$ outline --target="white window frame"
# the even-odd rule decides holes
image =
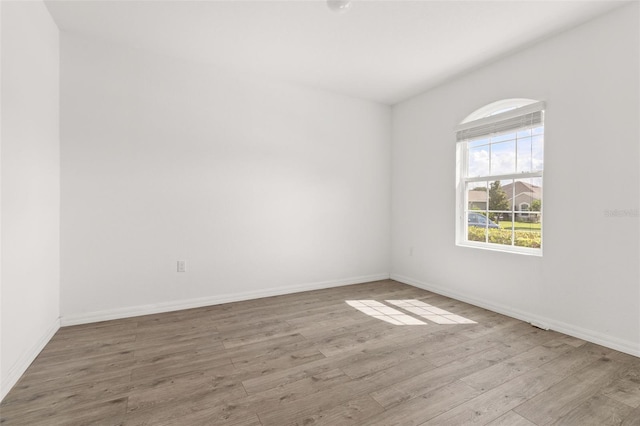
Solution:
[[[497,123],[503,123],[507,120],[515,120],[533,113],[542,112],[542,124],[544,128],[544,115],[545,103],[528,99],[507,99],[487,105],[473,112],[455,128],[457,136],[456,151],[457,155],[456,170],[456,243],[459,246],[479,248],[503,252],[542,256],[544,239],[542,221],[542,208],[539,213],[541,226],[541,248],[522,247],[513,245],[506,245],[468,240],[467,185],[473,182],[492,182],[512,179],[515,183],[516,179],[535,178],[543,179],[543,170],[534,172],[487,175],[472,177],[465,176],[468,166],[468,141],[472,138],[466,138],[465,133],[473,134],[479,129],[483,130],[494,126],[501,127]],[[512,199],[511,215],[514,222],[516,213]],[[490,131],[481,135],[491,135]]]

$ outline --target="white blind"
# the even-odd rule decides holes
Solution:
[[[498,114],[459,125],[456,130],[456,138],[458,142],[498,133],[512,131],[523,128],[534,127],[543,123],[544,104],[542,101],[532,104],[528,105]]]

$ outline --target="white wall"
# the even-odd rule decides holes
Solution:
[[[558,330],[640,355],[639,219],[636,212],[639,207],[639,18],[638,7],[637,3],[625,7],[397,105],[393,109],[392,186],[392,277],[525,319],[542,322]],[[546,101],[545,139],[544,257],[536,257],[459,247],[455,246],[455,125],[476,109],[497,100],[520,97]],[[636,217],[606,217],[605,210],[635,209]]]
[[[388,277],[390,212],[390,107],[296,86],[263,81],[249,75],[230,75],[208,66],[189,63],[134,49],[63,34],[61,43],[62,273],[61,321],[66,324],[363,281]],[[187,273],[176,273],[176,260],[187,260]]]
[[[60,212],[59,113],[59,40],[58,31],[43,2],[2,2],[2,37],[1,108],[2,114],[1,145],[1,243],[2,247],[1,270],[1,324],[0,399],[5,395],[58,328],[60,284],[59,217]]]

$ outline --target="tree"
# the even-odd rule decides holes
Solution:
[[[489,210],[509,210],[509,203],[507,195],[501,186],[500,181],[496,181],[490,184],[489,195]],[[490,213],[490,219],[496,221],[498,214],[496,213]]]
[[[533,200],[531,206],[531,211],[538,212],[542,211],[541,210],[541,201],[539,200]],[[536,222],[536,223],[540,221],[540,216],[539,214],[536,214],[532,215],[532,222]]]

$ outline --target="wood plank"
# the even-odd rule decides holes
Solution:
[[[622,421],[621,426],[640,426],[640,407],[639,407],[635,409]]]
[[[536,368],[572,349],[570,345],[565,345],[549,347],[543,345],[537,346],[524,352],[497,363],[487,368],[460,379],[460,380],[474,388],[482,391],[489,390],[518,376]]]
[[[624,372],[622,377],[614,381],[602,390],[603,394],[613,399],[626,404],[631,407],[636,408],[640,407],[640,363],[630,362],[628,367]]]
[[[87,405],[73,409],[44,408],[21,412],[5,413],[4,409],[2,410],[1,417],[2,424],[8,424],[37,426],[70,425],[97,424],[107,426],[114,426],[119,425],[126,411],[127,397],[123,397],[106,401],[100,401],[90,405],[91,409],[87,409]]]
[[[518,414],[513,411],[509,411],[509,412],[487,424],[487,426],[536,426],[535,424]]]
[[[400,404],[452,383],[477,371],[481,371],[508,357],[509,356],[496,349],[492,348],[479,353],[476,353],[461,359],[454,361],[439,368],[434,368],[419,374],[417,374],[403,381],[397,381],[391,385],[375,391],[371,393],[372,397],[384,407],[387,408]]]
[[[128,395],[133,385],[130,381],[128,375],[122,375],[118,377],[86,383],[76,384],[66,387],[60,387],[55,390],[35,388],[38,392],[10,392],[3,401],[0,410],[1,416],[11,416],[29,411],[41,410],[51,412],[73,409],[84,406],[90,406],[105,401],[115,400]]]
[[[562,416],[551,424],[559,426],[562,425],[607,426],[620,425],[625,418],[634,410],[627,405],[614,400],[604,395],[594,395],[594,396],[580,404],[568,413]]]
[[[261,421],[272,424],[276,424],[290,418],[299,418],[325,411],[336,405],[340,405],[345,401],[349,401],[369,393],[384,386],[391,380],[398,379],[406,379],[421,371],[423,367],[421,359],[405,363],[397,367],[388,368],[374,373],[357,380],[351,380],[339,386],[333,387],[300,399],[295,404],[274,408],[267,411],[258,413]]]
[[[472,399],[424,423],[424,425],[451,425],[484,424],[492,421],[500,417],[534,396],[544,391],[562,379],[539,369],[534,369]]]
[[[590,343],[586,343],[546,364],[541,367],[544,370],[556,375],[567,377],[581,370],[599,359],[607,359],[607,357],[613,350]]]
[[[374,426],[392,425],[397,426],[410,426],[419,425],[479,395],[481,392],[459,381],[454,381],[448,384],[426,392],[421,393],[419,397],[413,398],[401,404],[397,404],[380,415],[372,416],[362,424]]]
[[[365,395],[358,398],[333,407],[327,410],[323,410],[319,409],[312,413],[307,411],[304,415],[285,420],[284,424],[279,422],[282,420],[276,419],[274,423],[270,423],[273,419],[268,419],[262,420],[264,426],[281,426],[279,425],[290,426],[307,425],[311,424],[319,426],[325,425],[329,426],[342,425],[354,425],[361,424],[361,420],[365,418],[382,412],[383,408],[378,405],[374,400]]]
[[[548,424],[567,414],[573,409],[596,394],[602,389],[621,377],[626,366],[621,363],[613,362],[606,358],[601,358],[575,374],[566,378],[557,384],[551,387],[548,391],[535,396],[513,410],[536,424]]]
[[[234,404],[245,409],[261,413],[284,409],[300,403],[301,400],[310,396],[331,388],[338,388],[342,385],[352,380],[339,369],[333,369],[303,378],[297,381],[256,393],[235,401]]]

